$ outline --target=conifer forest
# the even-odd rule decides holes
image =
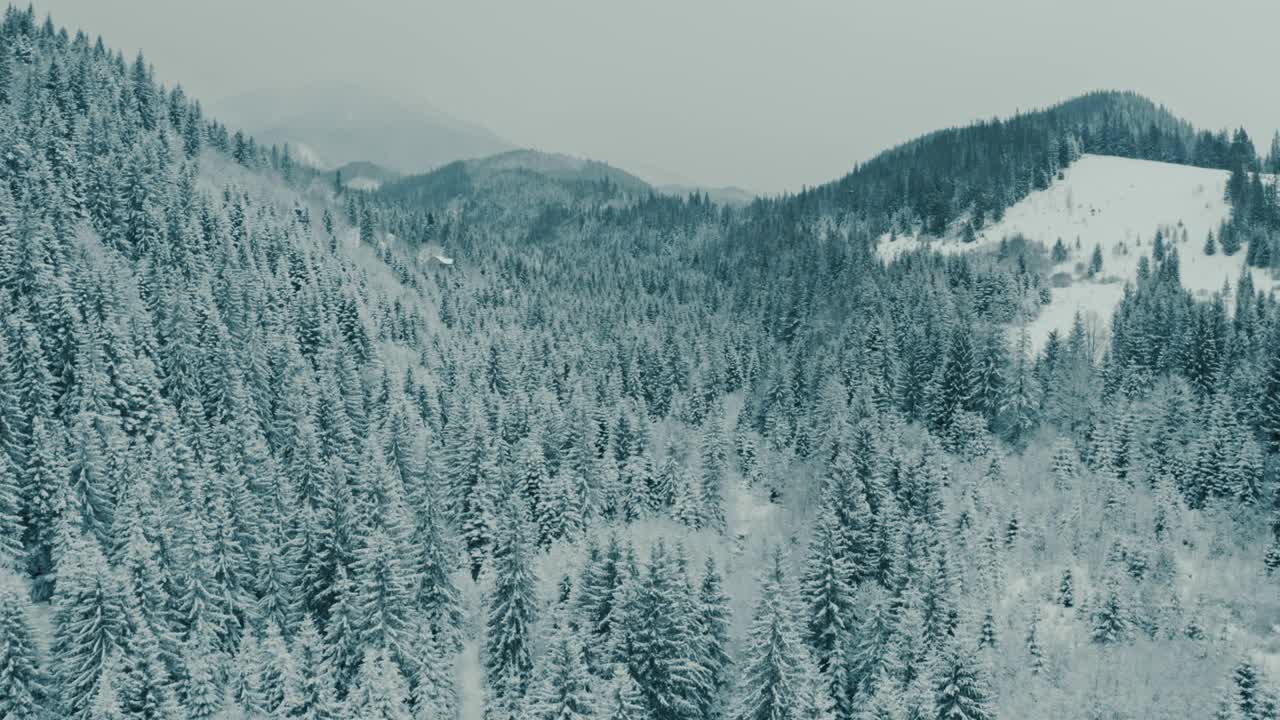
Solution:
[[[0,26],[0,720],[74,720],[900,720],[1280,718],[1280,307],[1280,136],[1257,145],[1245,130],[1200,129],[1135,92],[1096,91],[1046,108],[942,130],[891,148],[828,183],[733,203],[704,191],[664,192],[622,169],[516,149],[360,184],[216,117],[147,60],[27,8],[9,7]],[[1203,229],[1175,206],[1129,236],[1082,242],[1073,229],[1052,240],[1010,230],[1034,203],[1070,186],[1069,211],[1087,218],[1084,172],[1100,161],[1150,177],[1206,178],[1192,209],[1223,208]],[[1096,288],[1116,299],[1098,312],[1061,305],[1071,292]]]

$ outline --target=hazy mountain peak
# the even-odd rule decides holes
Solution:
[[[427,104],[392,97],[350,84],[276,89],[258,89],[211,103],[213,112],[233,126],[252,132],[262,143],[303,145],[328,168],[363,159],[405,173],[426,171],[452,161],[494,154],[512,148],[511,143],[484,127],[456,118]]]

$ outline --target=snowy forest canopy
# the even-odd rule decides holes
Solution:
[[[1081,319],[1034,351],[1024,328],[1051,295],[1046,249],[1014,236],[991,251],[947,256],[918,250],[885,264],[874,250],[883,231],[965,232],[992,219],[1088,151],[1227,169],[1233,213],[1217,242],[1260,268],[1279,262],[1276,187],[1261,174],[1280,170],[1280,141],[1261,159],[1245,133],[1200,133],[1135,94],[1095,93],[1040,113],[940,132],[883,154],[832,185],[731,210],[697,194],[673,198],[617,181],[449,167],[369,193],[348,188],[211,119],[178,87],[159,86],[148,64],[10,7],[0,34],[0,719],[245,718],[783,720],[1196,717],[1273,720],[1277,715],[1280,536],[1280,305],[1244,274],[1229,294],[1197,299],[1178,283],[1189,256],[1151,227],[1154,248],[1104,334]]]

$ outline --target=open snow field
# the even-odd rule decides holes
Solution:
[[[1203,254],[1204,238],[1229,216],[1230,209],[1223,196],[1228,176],[1226,171],[1108,156],[1084,155],[1046,190],[1034,192],[1006,211],[1003,221],[985,227],[975,242],[966,244],[954,239],[923,241],[939,252],[964,252],[996,246],[1002,238],[1019,233],[1050,250],[1060,237],[1071,253],[1067,261],[1054,266],[1052,273],[1069,273],[1072,285],[1053,288],[1053,300],[1028,326],[1033,346],[1039,348],[1052,330],[1067,331],[1077,310],[1095,322],[1109,324],[1112,312],[1122,297],[1124,285],[1136,277],[1139,257],[1150,257],[1156,228],[1162,228],[1167,242],[1179,250],[1182,285],[1204,297],[1228,284],[1234,287],[1245,264],[1245,248],[1231,256]],[[888,259],[921,246],[920,238],[907,236],[890,242],[886,235],[878,246],[882,257]],[[1103,248],[1103,270],[1095,279],[1085,279],[1083,271],[1096,244]],[[1252,269],[1255,287],[1266,290],[1277,286],[1264,270]]]

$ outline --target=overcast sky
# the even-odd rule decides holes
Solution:
[[[1145,0],[902,0],[784,1],[738,0],[366,0],[359,2],[324,0],[39,0],[37,12],[52,12],[58,25],[83,28],[131,56],[140,47],[165,83],[179,82],[206,102],[260,88],[356,83],[487,127],[518,145],[597,158],[644,174],[659,169],[704,185],[739,185],[759,191],[789,190],[835,178],[878,151],[929,130],[1052,103],[1091,89],[1136,89],[1197,124],[1216,128],[1243,124],[1263,148],[1280,122],[1280,94],[1275,77],[1280,56],[1280,4],[1271,0]]]

